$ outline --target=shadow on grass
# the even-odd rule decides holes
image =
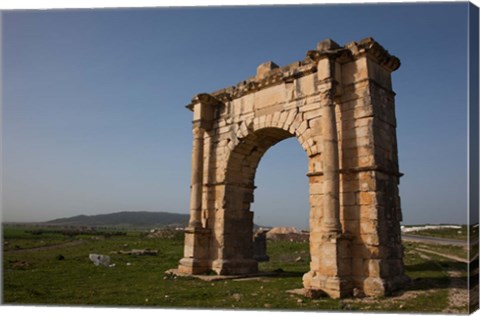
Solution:
[[[268,275],[268,277],[275,278],[295,278],[297,277],[301,279],[306,272],[290,271],[285,271],[281,270],[283,271],[272,271],[272,275]]]
[[[466,276],[452,276],[448,275],[448,272],[467,273],[467,265],[461,262],[444,260],[438,261],[428,261],[416,264],[408,265],[405,266],[405,272],[415,275],[404,291],[413,290],[419,290],[444,289],[451,288],[462,289],[466,289],[468,288]]]
[[[409,272],[435,272],[435,271],[439,272],[443,270],[454,271],[467,271],[467,264],[461,262],[444,260],[434,261],[428,261],[417,264],[409,265],[405,265],[405,270]]]

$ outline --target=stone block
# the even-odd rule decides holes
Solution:
[[[288,115],[285,121],[285,123],[283,127],[284,130],[289,130],[292,123],[293,123],[297,116],[298,112],[295,110],[290,110],[289,112],[288,110]]]
[[[260,90],[254,93],[254,109],[256,114],[263,111],[265,109],[271,107],[276,104],[285,103],[285,94],[283,85],[272,86],[264,89],[265,90]],[[279,110],[283,110],[283,105],[276,108]]]
[[[367,60],[367,66],[369,77],[373,80],[378,84],[384,88],[390,90],[392,89],[391,79],[390,72],[376,63],[371,60]]]
[[[380,245],[379,238],[377,234],[375,233],[368,233],[366,234],[362,234],[361,236],[361,240],[367,245],[371,245],[376,246]]]
[[[323,194],[323,183],[319,182],[320,183],[310,183],[309,188],[309,193],[312,194],[316,195]]]
[[[294,83],[295,83],[295,98],[298,98],[312,95],[317,92],[316,91],[315,79],[313,74],[309,75],[296,79]]]
[[[340,204],[345,207],[348,206],[355,206],[357,203],[356,197],[356,193],[352,192],[343,192],[340,196]]]
[[[382,279],[378,277],[369,277],[364,280],[363,285],[363,289],[364,293],[368,296],[379,297],[384,296],[386,292],[385,289],[385,281]]]
[[[320,59],[317,64],[317,79],[320,81],[328,79],[331,77],[330,64],[328,58],[322,58],[324,59]]]
[[[354,220],[356,221],[360,219],[360,211],[358,206],[354,205],[355,206],[344,206],[342,207],[343,213],[343,218],[346,220]]]
[[[362,276],[362,277],[367,275],[364,266],[364,262],[365,260],[363,258],[354,256],[351,260],[351,275],[356,276]]]
[[[359,205],[376,205],[377,201],[377,193],[375,192],[367,191],[364,191],[356,193],[357,203]]]
[[[303,120],[296,130],[295,133],[297,135],[301,135],[307,130],[308,126],[308,122],[307,120]]]
[[[295,118],[291,124],[288,130],[291,134],[295,134],[297,128],[302,124],[303,120],[303,115],[300,111],[300,113],[297,113],[296,117],[295,115]]]
[[[345,219],[343,222],[344,231],[355,236],[357,236],[360,232],[360,225],[358,220],[350,219]]]
[[[268,61],[259,65],[257,68],[256,76],[258,79],[262,79],[266,77],[269,73],[271,70],[279,68],[279,66],[273,62],[272,61]]]
[[[361,205],[359,206],[359,210],[360,218],[363,220],[368,220],[366,221],[374,220],[378,220],[380,219],[379,212],[382,208],[374,205]]]
[[[289,112],[285,110],[283,110],[280,115],[278,121],[276,125],[279,128],[283,128],[284,125],[286,121],[289,114]]]
[[[310,122],[310,120],[321,117],[322,113],[320,108],[315,108],[317,109],[314,109],[304,112],[304,119]]]
[[[368,267],[368,275],[371,277],[380,277],[381,275],[381,260],[379,259],[368,259],[370,260],[366,260]]]
[[[368,72],[367,59],[368,58],[364,57],[342,65],[342,70],[341,68],[342,76],[342,83],[345,85],[351,84],[368,78]]]

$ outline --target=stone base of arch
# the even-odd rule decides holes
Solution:
[[[208,272],[211,267],[211,260],[209,260],[209,246],[211,231],[210,229],[198,227],[189,227],[184,230],[185,236],[184,258],[180,259],[178,270],[180,273],[189,274],[202,274]]]
[[[311,239],[311,252],[312,261],[310,264],[310,271],[304,274],[303,279],[303,284],[307,293],[313,293],[318,292],[326,294],[332,298],[340,298],[352,296],[354,288],[360,290],[364,295],[374,297],[379,297],[387,295],[405,286],[411,280],[400,270],[394,271],[399,274],[390,274],[383,271],[389,271],[388,267],[389,261],[386,259],[364,259],[364,264],[373,276],[364,275],[358,276],[361,271],[354,271],[352,254],[357,252],[356,246],[352,241],[352,237],[347,234],[342,234],[337,236],[320,238],[323,239],[318,243]],[[390,270],[397,270],[393,268]]]
[[[314,292],[319,291],[327,294],[333,298],[339,298],[349,296],[353,290],[353,284],[351,280],[351,253],[350,249],[351,237],[343,234],[330,235],[320,232],[318,234],[314,233],[310,235],[310,253],[312,260],[310,264],[310,271],[303,275],[303,280],[304,288],[309,292]]]
[[[232,260],[224,259],[218,259],[213,261],[211,266],[213,271],[220,275],[245,275],[254,274],[258,272],[258,262],[253,259],[237,259],[239,260],[231,259]]]

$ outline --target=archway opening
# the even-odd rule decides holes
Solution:
[[[290,138],[280,142],[266,151],[257,168],[255,178],[255,199],[251,209],[255,212],[254,219],[256,225],[270,227],[288,227],[292,226],[300,230],[309,230],[309,208],[308,179],[306,175],[308,171],[308,165],[307,156],[295,138]]]
[[[255,234],[254,219],[255,213],[253,207],[258,185],[256,179],[257,169],[266,152],[279,142],[285,141],[284,145],[274,146],[278,149],[270,150],[273,156],[278,156],[279,160],[271,166],[267,166],[267,172],[270,168],[275,175],[267,178],[264,193],[271,194],[270,199],[278,203],[276,207],[283,206],[279,214],[275,214],[275,206],[267,206],[267,210],[259,213],[263,215],[266,221],[273,224],[258,223],[266,226],[279,225],[294,227],[298,234],[277,244],[284,248],[288,248],[294,244],[288,245],[289,239],[303,238],[303,246],[296,252],[302,251],[302,255],[290,254],[298,261],[306,262],[301,272],[308,271],[309,252],[308,247],[308,233],[301,233],[302,229],[307,229],[310,212],[309,189],[309,181],[306,175],[308,168],[308,158],[295,136],[288,131],[278,128],[268,127],[252,131],[238,142],[232,151],[228,159],[225,177],[225,203],[224,212],[221,219],[224,229],[218,239],[222,247],[221,258],[214,261],[213,268],[217,273],[223,274],[251,273],[258,270],[258,263],[267,259],[266,252],[266,233]],[[302,196],[302,203],[295,205],[291,198],[293,191]],[[292,172],[297,173],[293,178],[300,184],[296,189],[292,187],[293,182],[289,178]],[[279,193],[274,193],[276,185],[284,186]],[[285,173],[283,179],[279,178],[282,173],[282,169]],[[272,268],[267,264],[259,268]],[[254,207],[258,210],[258,204]],[[283,218],[282,222],[277,220]],[[280,249],[276,251],[284,252]],[[266,203],[268,205],[268,197]]]
[[[274,271],[299,277],[309,270],[310,255],[309,250],[309,215],[310,211],[308,178],[306,175],[308,171],[308,161],[306,153],[299,144],[297,138],[289,138],[278,143],[267,150],[261,159],[255,174],[255,197],[251,209],[254,215],[255,237],[266,240],[254,243],[254,254],[259,262],[259,271]],[[262,252],[259,248],[264,241],[266,246]],[[264,250],[265,255],[261,256]]]

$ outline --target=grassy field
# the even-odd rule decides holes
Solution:
[[[468,225],[461,225],[461,229],[451,228],[428,229],[407,233],[410,235],[416,235],[429,237],[433,237],[450,239],[463,240],[467,240],[468,236]]]
[[[404,291],[397,293],[392,297],[357,299],[351,298],[336,300],[327,298],[313,299],[286,293],[286,290],[302,288],[302,276],[308,269],[308,243],[282,241],[268,242],[269,262],[261,263],[259,268],[264,271],[284,270],[278,276],[241,280],[227,280],[208,282],[188,277],[175,277],[164,273],[167,269],[175,268],[183,253],[183,237],[181,233],[174,233],[163,238],[148,238],[140,232],[130,232],[123,236],[82,235],[78,236],[67,236],[57,233],[45,233],[35,235],[23,228],[4,227],[3,277],[4,304],[127,306],[137,307],[148,306],[167,307],[226,308],[238,309],[325,310],[374,310],[439,312],[448,308],[453,273],[459,282],[466,278],[466,264],[450,260],[440,256],[425,254],[416,250],[417,244],[406,243],[405,257],[406,273],[413,281]],[[88,257],[89,253],[108,254],[116,267],[94,266]],[[160,250],[157,256],[135,256],[110,253],[115,251],[145,248]],[[454,309],[459,312],[467,312],[465,306]],[[462,256],[460,247],[455,253]],[[426,250],[429,245],[420,245]],[[442,249],[430,248],[438,252]]]

